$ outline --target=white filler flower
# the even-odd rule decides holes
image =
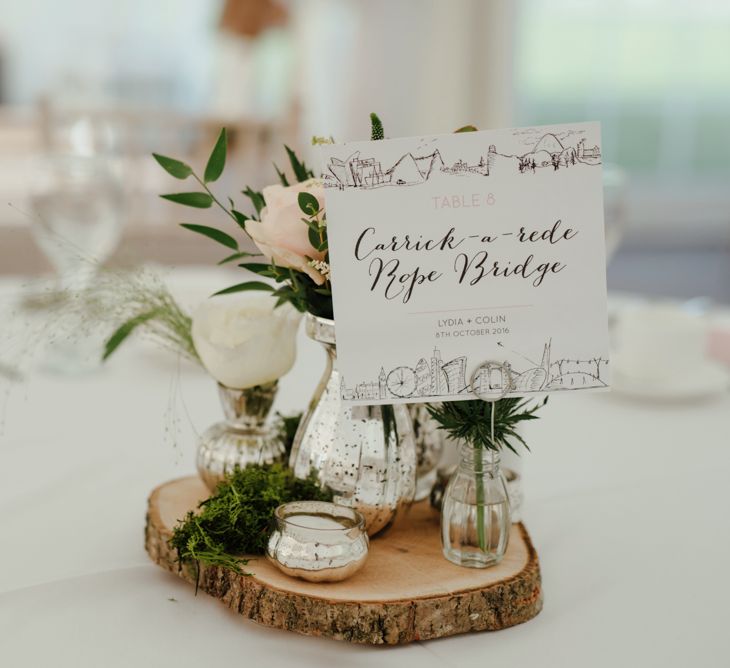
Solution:
[[[219,296],[211,298],[201,304],[193,315],[192,336],[197,353],[208,372],[220,383],[232,389],[244,389],[276,380],[290,370],[296,358],[296,334],[301,315],[287,303],[274,309],[275,299],[266,294],[245,293]]]

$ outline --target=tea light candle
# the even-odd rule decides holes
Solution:
[[[357,572],[365,563],[368,553],[369,540],[364,528],[364,518],[357,510],[331,503],[316,501],[301,501],[280,505],[274,513],[276,526],[269,539],[267,547],[267,558],[283,572],[288,575],[316,582],[328,582],[341,581]]]
[[[303,514],[288,515],[287,519],[290,523],[299,527],[307,529],[341,529],[347,525],[331,516],[323,515],[311,515]]]

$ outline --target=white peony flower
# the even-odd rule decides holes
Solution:
[[[203,302],[193,314],[192,335],[195,348],[205,368],[220,384],[233,389],[243,389],[277,380],[291,369],[296,357],[296,334],[301,315],[287,303],[274,309],[275,300],[267,294],[241,293],[214,297]]]

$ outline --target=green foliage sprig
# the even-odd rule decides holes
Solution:
[[[262,193],[247,187],[241,192],[250,202],[255,212],[247,215],[238,210],[233,199],[228,198],[229,206],[225,206],[213,193],[209,185],[219,179],[226,165],[228,136],[226,128],[222,128],[210,155],[202,179],[191,166],[177,159],[155,153],[151,155],[165,171],[176,179],[185,180],[192,176],[203,191],[166,194],[160,195],[164,199],[186,206],[197,208],[210,208],[215,204],[222,210],[244,231],[248,220],[258,220],[259,215],[265,204]],[[238,252],[239,246],[235,238],[219,229],[201,225],[181,224],[185,228],[207,237]],[[238,257],[234,254],[225,258],[221,263],[232,261]]]
[[[175,299],[161,279],[152,273],[143,270],[136,272],[100,272],[94,285],[88,289],[87,301],[93,306],[93,311],[99,312],[99,318],[106,325],[109,321],[119,323],[105,342],[102,359],[106,361],[131,336],[138,332],[144,333],[157,342],[196,363],[200,363],[192,338],[192,320]]]
[[[182,227],[206,237],[233,251],[218,263],[225,264],[247,258],[258,258],[258,260],[241,262],[238,266],[264,277],[273,279],[278,287],[263,281],[247,281],[227,287],[215,294],[227,294],[246,291],[267,291],[272,293],[278,305],[288,302],[301,312],[309,311],[318,316],[333,318],[331,292],[328,279],[319,287],[306,273],[278,266],[260,254],[242,251],[235,236],[223,230],[205,225],[182,223]],[[237,225],[237,231],[243,231],[248,237],[247,224],[251,221],[259,221],[261,213],[266,204],[262,193],[247,186],[241,193],[248,199],[253,211],[245,214],[238,209],[232,198],[228,199],[229,206],[224,205],[212,192],[209,185],[219,178],[225,166],[227,151],[227,131],[223,128],[210,156],[202,179],[191,166],[179,160],[154,153],[153,157],[168,174],[182,181],[191,177],[196,180],[203,190],[198,192],[176,193],[160,195],[165,199],[179,204],[196,208],[210,208],[214,203],[225,212]],[[320,252],[327,252],[326,218],[315,197],[307,192],[301,192],[298,198],[300,208],[303,214],[302,222],[308,226],[310,243]],[[314,177],[313,171],[301,160],[291,148],[284,145],[291,171],[297,182],[304,182]],[[282,185],[287,187],[291,184],[285,173],[274,163],[274,168]],[[322,265],[328,269],[328,256]]]
[[[380,140],[384,139],[384,131],[382,123],[380,119],[377,114],[373,112],[370,114],[371,126],[371,140],[373,141]]]
[[[169,544],[176,549],[180,561],[192,560],[207,565],[222,566],[243,574],[242,568],[247,562],[241,555],[260,555],[264,553],[272,523],[274,510],[281,504],[299,500],[332,500],[331,491],[321,488],[315,477],[302,480],[296,478],[291,470],[283,464],[277,463],[268,465],[255,465],[235,470],[224,482],[220,483],[215,493],[200,504],[198,512],[189,512],[174,529]]]
[[[329,259],[325,210],[320,210],[317,200],[311,193],[303,192],[298,195],[299,207],[303,214],[302,222],[308,226],[309,241],[313,248],[324,255],[323,262],[307,258],[312,268],[325,278],[324,285],[317,285],[306,272],[280,267],[260,254],[243,251],[234,235],[226,231],[205,225],[182,223],[182,227],[223,245],[230,251],[218,264],[224,264],[251,257],[260,257],[260,261],[247,261],[237,265],[263,277],[272,279],[279,287],[263,281],[246,281],[226,288],[215,294],[227,294],[246,291],[270,291],[279,305],[288,302],[301,312],[308,311],[320,317],[333,318],[331,288],[329,278]],[[249,201],[254,212],[244,213],[237,208],[233,199],[228,198],[228,207],[216,197],[209,184],[216,182],[224,171],[227,155],[227,130],[222,128],[201,178],[190,165],[180,160],[156,153],[152,156],[166,172],[178,180],[194,179],[202,189],[197,191],[165,194],[160,197],[178,204],[195,208],[210,208],[215,204],[237,224],[236,232],[243,231],[248,237],[247,225],[250,220],[259,221],[261,213],[266,204],[262,192],[247,187],[241,192]],[[284,145],[290,168],[295,180],[301,183],[314,177],[313,171],[301,160],[291,148]],[[384,139],[383,125],[377,114],[371,113],[371,138]],[[282,186],[291,186],[289,178],[275,163],[274,168]],[[314,143],[333,142],[332,138],[315,138]]]
[[[479,400],[445,402],[439,405],[427,405],[429,413],[454,440],[464,440],[474,448],[484,448],[497,451],[504,447],[516,453],[511,441],[518,442],[529,450],[525,441],[516,431],[517,425],[521,422],[538,419],[537,411],[547,403],[547,397],[528,408],[530,401],[519,398],[508,397],[496,401],[494,405],[494,439],[492,439],[491,424],[492,403]]]

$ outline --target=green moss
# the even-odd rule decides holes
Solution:
[[[246,561],[239,555],[259,555],[264,553],[273,520],[273,513],[278,505],[297,500],[331,500],[331,491],[321,489],[315,477],[303,480],[295,478],[292,471],[284,465],[278,463],[269,465],[256,465],[236,470],[219,486],[213,495],[201,503],[197,512],[189,512],[174,530],[169,544],[177,550],[179,561],[193,560],[203,564],[224,566],[241,574]]]

